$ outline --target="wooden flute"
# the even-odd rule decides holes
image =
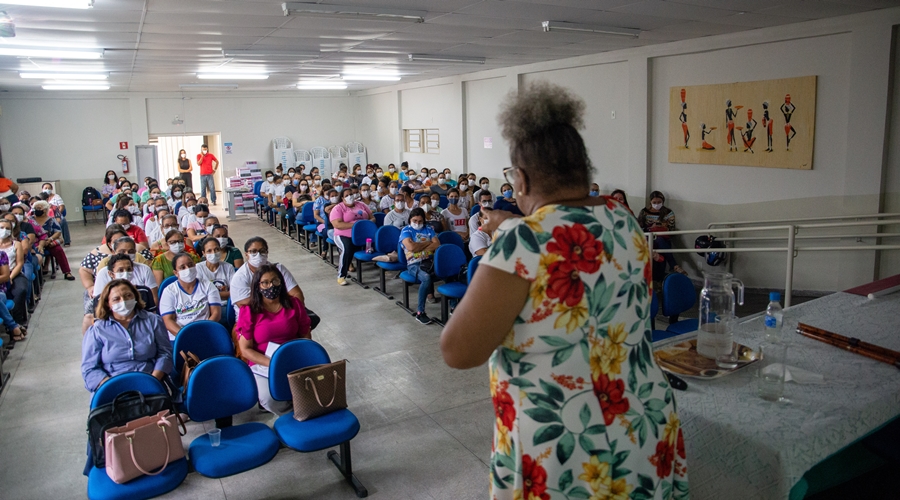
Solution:
[[[900,353],[875,345],[861,341],[855,338],[850,338],[801,323],[798,326],[797,333],[812,339],[827,343],[848,351],[886,363],[893,365],[900,370]]]

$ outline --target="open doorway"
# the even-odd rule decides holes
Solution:
[[[150,143],[157,142],[159,163],[158,167],[157,178],[161,183],[170,178],[179,178],[178,163],[180,149],[185,151],[193,167],[189,183],[192,187],[192,191],[200,195],[201,191],[200,178],[200,170],[196,160],[203,144],[207,144],[210,152],[219,160],[219,167],[214,177],[217,194],[217,199],[222,199],[222,186],[224,186],[224,166],[222,162],[222,145],[219,133],[204,134],[150,137]]]

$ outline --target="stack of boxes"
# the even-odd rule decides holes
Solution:
[[[238,168],[235,176],[227,178],[228,190],[234,190],[239,189],[243,192],[235,195],[235,214],[254,214],[256,210],[255,203],[255,196],[253,192],[253,187],[256,182],[262,180],[261,171],[256,161],[247,161],[244,166]]]

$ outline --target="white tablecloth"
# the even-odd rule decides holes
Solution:
[[[790,404],[766,402],[756,395],[755,365],[715,381],[687,379],[689,390],[674,392],[685,435],[691,497],[695,499],[788,499],[791,489],[812,467],[900,414],[900,369],[793,333],[787,364],[824,375],[825,383],[821,385],[798,385],[789,381],[785,386],[785,395]],[[840,292],[787,309],[785,317],[836,333],[900,351],[900,292],[875,300]],[[755,349],[763,339],[762,318],[756,318],[740,324],[734,340]]]

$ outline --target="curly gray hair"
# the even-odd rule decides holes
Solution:
[[[502,105],[498,120],[502,130],[502,135],[510,144],[510,158],[513,165],[525,171],[532,179],[531,186],[546,191],[553,191],[573,184],[583,185],[587,194],[593,169],[583,140],[577,130],[584,128],[585,102],[563,87],[545,82],[534,82],[518,92],[512,90]]]

